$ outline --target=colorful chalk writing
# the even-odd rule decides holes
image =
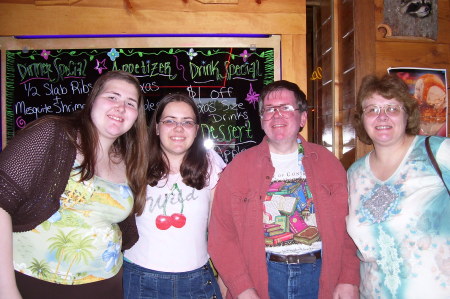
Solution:
[[[28,123],[47,114],[67,114],[83,108],[85,100],[95,81],[101,74],[113,70],[124,70],[133,74],[141,81],[141,89],[145,96],[144,106],[149,118],[163,96],[169,93],[178,92],[188,93],[197,104],[201,114],[201,122],[200,131],[226,162],[230,162],[236,154],[260,142],[263,136],[257,107],[259,93],[263,86],[274,80],[274,49],[268,48],[116,48],[98,49],[66,49],[10,50],[6,51],[6,92],[7,136],[8,140]]]

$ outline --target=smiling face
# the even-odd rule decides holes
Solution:
[[[113,141],[125,133],[132,127],[136,120],[138,115],[138,106],[139,94],[135,86],[123,80],[117,79],[112,79],[106,82],[102,90],[97,96],[94,101],[91,112],[91,118],[94,125],[98,131],[100,141],[105,140],[111,140]]]
[[[297,136],[300,129],[302,127],[306,124],[307,114],[304,110],[303,112],[298,111],[293,111],[283,112],[282,116],[278,111],[275,112],[270,120],[261,119],[261,125],[268,138],[270,150],[275,153],[284,154],[294,152],[297,148]],[[289,105],[293,106],[296,109],[298,105],[293,92],[285,89],[280,89],[270,93],[264,98],[263,109],[270,106]]]
[[[156,129],[157,135],[159,135],[161,147],[169,159],[172,157],[182,158],[193,144],[198,131],[199,125],[190,128],[181,126],[181,122],[186,121],[190,121],[197,122],[194,111],[191,106],[184,102],[170,102],[165,107],[161,115],[160,122],[156,124]],[[161,122],[167,120],[171,120],[179,122],[174,128]]]
[[[377,117],[372,116],[368,116],[363,113],[363,124],[366,131],[375,146],[389,146],[399,144],[403,141],[406,136],[405,130],[407,123],[407,115],[403,108],[397,116],[388,116],[382,108],[380,113]],[[382,107],[386,105],[396,105],[403,106],[400,102],[394,99],[387,99],[377,94],[373,94],[362,102],[363,109],[370,105],[376,105]]]

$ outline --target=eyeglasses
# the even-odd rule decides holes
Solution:
[[[175,128],[179,126],[180,126],[186,129],[190,129],[196,126],[197,124],[196,122],[192,121],[183,121],[179,122],[171,119],[167,119],[169,120],[164,120],[159,122],[161,123],[168,128]]]
[[[385,114],[388,116],[392,117],[399,116],[404,108],[403,106],[394,104],[388,104],[384,106],[372,105],[370,105],[366,106],[363,110],[363,112],[365,116],[373,118],[378,117],[382,110],[384,110]]]
[[[264,120],[268,120],[272,119],[275,114],[275,111],[278,111],[279,115],[285,118],[289,118],[293,111],[296,111],[301,109],[299,108],[295,108],[291,105],[279,105],[277,106],[270,106],[264,107],[261,113],[261,118]]]

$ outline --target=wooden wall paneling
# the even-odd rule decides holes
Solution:
[[[342,123],[341,119],[342,99],[342,86],[341,88],[343,60],[342,51],[342,26],[341,4],[342,0],[337,1],[332,1],[333,5],[332,15],[333,17],[332,28],[333,44],[332,48],[333,83],[332,95],[333,111],[333,152],[338,158],[342,158]]]
[[[0,4],[8,4],[6,3],[13,4],[34,4],[35,0],[0,0]]]
[[[355,50],[354,35],[354,21],[353,17],[354,4],[354,0],[342,0],[338,2],[337,18],[339,19],[338,44],[340,65],[339,63],[338,79],[340,80],[339,105],[338,117],[336,120],[336,127],[340,128],[339,152],[338,156],[346,169],[355,159],[356,150],[355,137],[355,131],[348,115],[352,115],[352,111],[355,106],[355,99],[354,95],[356,87],[354,78],[355,74],[355,58],[354,54]]]
[[[343,152],[342,157],[339,158],[341,162],[347,170],[355,160],[356,148],[356,140],[355,131],[352,122],[353,114],[353,110],[343,110],[342,114],[343,130]]]
[[[333,80],[333,49],[329,48],[321,54],[322,70],[322,84],[326,84],[331,81]]]
[[[342,155],[340,158],[341,162],[346,169],[355,161],[356,157],[356,133],[353,124],[353,118],[355,103],[355,69],[353,68],[343,73],[342,82],[342,89],[343,91],[342,96],[343,106],[341,111],[342,133]]]
[[[225,5],[217,4],[213,5],[200,3],[193,0],[173,0],[169,1],[165,0],[129,0],[134,11],[145,10],[157,10],[162,12],[167,11],[184,11],[188,12],[193,11],[222,11],[235,12],[247,10],[251,11],[270,12],[276,13],[281,12],[301,13],[305,10],[304,1],[299,0],[262,1],[261,5],[254,0],[239,0],[238,4],[230,5]],[[127,6],[126,0],[67,0],[66,5],[49,5],[56,7],[62,7],[66,6],[92,8],[98,7],[103,8],[108,8],[125,9]],[[0,4],[26,4],[35,6],[36,0],[0,0]]]
[[[317,85],[317,95],[316,99],[317,113],[317,130],[315,138],[316,143],[329,147],[330,151],[332,151],[333,138],[332,137],[332,116],[333,112],[332,97],[332,81],[333,73],[332,65],[333,61],[332,52],[332,12],[331,1],[327,0],[322,0],[318,9],[317,31],[315,39],[316,51],[316,66],[320,66],[322,69],[322,78]]]
[[[342,109],[345,110],[353,110],[355,106],[356,99],[355,92],[356,85],[355,84],[355,68],[351,68],[344,72],[342,76]]]
[[[355,59],[354,55],[355,49],[354,37],[354,33],[353,29],[349,31],[342,32],[341,41],[340,39],[341,45],[341,54],[340,56],[342,60],[342,70],[343,72],[347,72],[355,68]],[[353,92],[354,90],[356,88],[353,88]]]
[[[331,20],[332,18],[332,1],[330,0],[320,0],[321,19],[321,23],[323,24]]]
[[[313,142],[319,144],[323,145],[322,135],[323,137],[324,126],[324,122],[323,118],[325,118],[321,115],[318,115],[316,118],[317,123],[316,126],[317,133],[316,136],[316,140]]]
[[[324,115],[322,120],[323,124],[322,135],[322,140],[321,145],[322,145],[332,152],[333,150],[333,126],[334,128],[333,119],[333,115]]]
[[[322,24],[321,29],[321,44],[320,46],[322,50],[322,54],[327,51],[331,49],[333,45],[332,44],[333,41],[332,30],[333,23],[331,18],[326,18]]]
[[[282,64],[291,67],[282,68],[282,78],[289,81],[297,83],[304,92],[307,93],[307,79],[305,75],[306,57],[306,34],[298,35],[290,35],[286,34],[281,36],[281,50]]]
[[[308,90],[307,89],[306,64],[306,31],[305,34],[294,35],[290,35],[286,34],[281,36],[281,49],[282,65],[290,67],[282,67],[281,75],[283,79],[293,82],[299,85],[300,88],[307,94]],[[308,140],[308,130],[307,125],[303,128],[303,136]],[[303,22],[307,22],[304,19]]]
[[[449,68],[449,44],[416,42],[409,41],[393,42],[382,42],[380,41],[376,43],[377,73],[381,73],[386,72],[387,67],[403,66],[412,67],[422,67],[445,68]]]
[[[316,90],[316,98],[320,100],[315,102],[316,106],[315,105],[316,115],[317,115],[316,118],[317,120],[323,116],[325,114],[323,110],[322,101],[321,99],[323,98],[323,90],[321,82],[319,82],[319,83]],[[318,136],[316,136],[321,134],[317,134],[315,137],[315,140],[319,140]],[[321,132],[319,131],[321,130],[317,130],[317,133]],[[320,125],[316,124],[317,127],[320,127],[318,126]]]
[[[36,6],[32,4],[22,4],[0,3],[0,35],[36,35],[45,34],[49,35],[72,34],[117,34],[132,33],[137,34],[160,33],[243,33],[268,34],[297,34],[306,32],[305,23],[306,13],[305,0],[298,1],[286,0],[275,3],[270,1],[258,4],[250,0],[241,0],[238,5],[207,5],[192,1],[183,5],[183,1],[139,0],[134,1],[133,11],[126,10],[121,2],[120,7],[96,6],[97,4],[88,7],[77,5],[83,3],[96,3],[96,0],[85,0],[71,6]]]
[[[354,10],[353,14],[354,22],[355,57],[355,98],[363,77],[376,71],[375,43],[376,33],[375,13],[379,11],[379,7],[375,5],[373,1],[354,1]],[[360,142],[358,138],[356,145],[356,159],[362,157],[372,149],[373,147]]]
[[[303,131],[304,136],[308,135],[308,139],[311,143],[315,141],[314,137],[315,127],[316,110],[314,108],[314,103],[316,88],[316,84],[319,79],[319,74],[317,68],[313,69],[314,65],[314,61],[313,60],[315,55],[314,42],[314,25],[315,13],[316,7],[307,5],[306,8],[307,13],[306,26],[307,29],[306,34],[306,48],[307,84],[307,98],[308,106],[307,131]]]
[[[439,29],[437,42],[441,43],[445,43],[449,44],[450,42],[450,30],[448,30],[450,27],[450,0],[439,0],[438,3],[438,8],[439,12],[438,19],[438,27]],[[445,2],[447,2],[447,5],[445,5]]]
[[[354,26],[353,13],[353,0],[341,0],[340,3],[340,14],[339,12],[340,17],[339,24],[341,28],[341,32],[349,32],[353,31]]]
[[[327,81],[329,82],[323,84],[321,88],[321,97],[322,115],[321,113],[322,121],[324,122],[322,126],[323,130],[319,134],[321,135],[318,141],[320,145],[321,144],[325,146],[330,147],[330,151],[332,151],[333,141],[333,130],[332,132],[333,124],[333,110],[332,99],[333,91],[334,85],[333,87],[332,81]]]
[[[332,98],[333,90],[332,81],[327,81],[329,82],[325,83],[321,86],[321,100],[322,116],[327,115],[332,115],[333,113],[333,107]]]
[[[321,78],[313,81],[314,94],[313,95],[314,97],[313,102],[315,114],[314,121],[314,129],[312,137],[312,142],[319,143],[321,129],[322,123],[322,111],[320,99],[321,99],[321,87],[323,76],[323,65],[321,61],[321,55],[322,51],[321,46],[321,37],[322,33],[321,20],[321,6],[315,6],[313,12],[313,30],[312,42],[313,50],[313,57],[312,68],[315,69],[320,67],[321,71]]]

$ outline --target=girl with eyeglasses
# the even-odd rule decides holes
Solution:
[[[136,221],[140,238],[134,246],[125,252],[124,281],[124,296],[129,299],[150,298],[221,298],[220,291],[209,262],[209,256],[207,250],[207,227],[214,190],[219,174],[225,165],[221,158],[213,151],[207,151],[204,146],[201,131],[199,133],[199,112],[193,100],[185,94],[169,94],[162,99],[153,115],[149,130],[150,138],[150,152],[149,173],[146,204],[138,213]]]
[[[411,96],[405,83],[395,75],[386,75],[381,78],[371,75],[363,79],[357,98],[357,110],[355,116],[355,127],[362,142],[373,145],[373,151],[355,162],[348,171],[349,197],[349,215],[347,219],[347,229],[358,248],[358,255],[361,261],[360,273],[361,277],[360,293],[362,298],[448,298],[450,291],[450,194],[447,187],[450,186],[450,139],[436,136],[432,136],[429,140],[431,156],[427,155],[426,136],[418,136],[420,118],[417,101]],[[430,156],[435,158],[442,174],[441,178],[431,161]]]

